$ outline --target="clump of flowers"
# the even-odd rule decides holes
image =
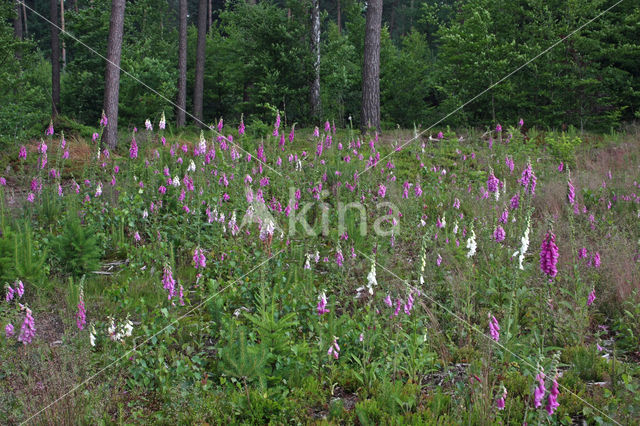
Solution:
[[[551,232],[548,231],[541,245],[540,258],[540,267],[543,273],[553,279],[557,274],[557,263],[559,255],[559,251],[557,246],[555,243],[555,235]]]
[[[499,243],[504,241],[506,236],[506,234],[504,228],[500,225],[498,225],[494,231],[493,237]]]

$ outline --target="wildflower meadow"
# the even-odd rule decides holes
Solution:
[[[472,424],[636,424],[640,414],[638,353],[640,252],[640,189],[638,133],[582,134],[573,129],[557,133],[526,128],[526,120],[479,130],[421,132],[400,130],[363,137],[351,128],[338,129],[330,122],[299,130],[278,114],[260,137],[248,124],[218,121],[199,133],[176,130],[160,111],[111,151],[98,142],[109,117],[103,116],[93,138],[68,138],[51,124],[38,142],[18,146],[2,158],[0,272],[4,281],[0,317],[3,333],[0,342],[0,418],[3,424],[221,423]]]

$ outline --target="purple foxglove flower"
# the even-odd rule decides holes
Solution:
[[[547,404],[545,409],[550,416],[552,416],[557,408],[559,407],[559,403],[556,401],[559,395],[558,384],[556,378],[554,378],[550,392],[548,396]]]
[[[595,300],[596,298],[595,289],[594,287],[590,293],[589,292],[587,303],[588,306],[591,306]]]
[[[175,285],[176,283],[172,275],[172,269],[168,266],[163,267],[163,276],[162,280],[163,288],[168,291],[168,300],[171,300],[175,295]]]
[[[499,336],[500,327],[498,322],[496,318],[490,314],[489,315],[489,326],[491,338],[497,342],[499,340],[500,334]]]
[[[386,193],[386,186],[381,183],[379,184],[378,195],[379,197],[384,198]]]
[[[498,225],[495,230],[493,235],[495,240],[500,243],[501,241],[502,243],[505,239],[506,235],[505,231],[502,226]]]
[[[326,308],[327,304],[327,300],[324,292],[319,296],[319,300],[317,306],[317,312],[319,316],[321,316],[331,311]]]
[[[570,205],[572,205],[573,206],[575,202],[575,189],[572,183],[571,179],[569,179],[568,182],[568,194],[567,194]]]
[[[384,302],[388,307],[392,307],[393,305],[393,303],[389,294],[388,293],[384,300]]]
[[[79,330],[83,330],[83,329],[86,324],[86,311],[85,307],[84,302],[81,298],[80,300],[77,307],[78,307],[78,311],[76,315],[76,320],[77,326]]]
[[[6,302],[10,302],[14,297],[14,290],[12,287],[8,286],[7,287],[5,298]]]
[[[517,209],[519,207],[519,203],[520,197],[519,193],[517,193],[511,198],[510,203],[510,208],[513,210]]]
[[[546,392],[545,384],[544,382],[545,376],[543,372],[540,372],[536,377],[535,381],[538,381],[538,385],[534,392],[534,405],[536,409],[542,406],[542,401]]]
[[[138,147],[135,138],[132,138],[130,149],[130,158],[132,159],[136,159],[138,155]]]
[[[14,326],[10,323],[5,326],[5,334],[8,339],[14,335]]]
[[[21,327],[21,331],[18,340],[25,345],[31,343],[33,338],[35,335],[36,329],[34,323],[34,319],[32,313],[30,309],[25,307],[26,312],[25,316],[24,321]]]
[[[494,193],[498,191],[500,186],[500,180],[494,175],[493,171],[491,171],[488,178],[487,183],[487,190],[492,193]]]
[[[558,247],[555,243],[555,236],[552,232],[548,232],[545,237],[541,245],[540,258],[540,267],[543,272],[551,278],[554,278],[557,274],[557,263],[559,255]]]
[[[503,393],[501,397],[496,401],[496,407],[500,412],[500,410],[504,410],[505,406],[505,401],[507,396],[507,392],[506,388],[503,388]]]

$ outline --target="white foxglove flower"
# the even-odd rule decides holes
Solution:
[[[122,327],[123,329],[123,333],[125,337],[128,337],[132,335],[133,325],[133,324],[128,318],[125,323],[124,323]]]
[[[468,238],[466,246],[469,250],[467,254],[467,258],[470,258],[474,256],[476,252],[477,248],[476,237],[475,233],[473,229],[471,229],[470,234],[471,232],[471,236]]]
[[[95,332],[95,328],[92,324],[89,337],[91,346],[95,347],[95,338],[96,340]]]
[[[102,186],[101,182],[99,183],[98,184],[96,190],[95,197],[99,197],[102,193]]]
[[[193,160],[191,160],[189,165],[187,169],[187,172],[194,172],[196,170],[196,166]]]
[[[207,149],[207,145],[206,140],[204,137],[203,131],[201,131],[200,136],[199,144],[198,149],[200,152],[201,153],[205,153]]]
[[[530,217],[528,217],[527,220],[527,226],[524,233],[523,237],[521,239],[521,243],[522,243],[519,255],[519,268],[524,271],[523,263],[526,252],[528,249],[530,241],[529,242],[530,224]]]
[[[173,186],[175,187],[179,187],[180,185],[180,180],[178,176],[176,175],[173,180],[172,183]]]

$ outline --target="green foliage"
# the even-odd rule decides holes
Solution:
[[[236,327],[231,323],[226,333],[229,337],[226,345],[220,349],[220,368],[223,373],[244,383],[256,381],[263,386],[265,377],[265,365],[267,349],[263,344],[250,344],[247,338],[246,333],[243,327]]]
[[[546,138],[546,142],[548,143],[551,153],[559,160],[571,165],[575,164],[575,150],[582,142],[581,138],[577,136],[572,137],[564,133],[556,136],[550,136]]]
[[[435,80],[434,76],[436,61],[425,36],[416,31],[412,31],[402,40],[402,46],[399,50],[389,45],[389,56],[383,63],[381,67],[381,113],[385,121],[390,121],[395,125],[408,128],[418,125],[428,126],[428,119],[433,120],[432,110],[438,99],[434,89]],[[413,105],[408,109],[406,105]]]
[[[64,222],[62,232],[56,239],[54,243],[55,251],[57,257],[60,263],[62,270],[74,276],[78,277],[84,274],[94,271],[98,269],[101,256],[101,251],[98,239],[92,229],[82,225],[76,212],[70,212]]]
[[[28,222],[15,224],[15,230],[7,226],[3,230],[0,240],[0,279],[7,282],[12,282],[18,279],[37,285],[41,285],[43,280],[47,275],[47,250],[41,247],[41,245]]]
[[[0,92],[0,143],[14,142],[22,139],[39,135],[45,127],[51,110],[49,93],[51,85],[50,80],[51,70],[50,65],[36,48],[31,40],[19,41],[14,38],[11,22],[14,16],[13,2],[3,2],[0,6],[0,58]]]

